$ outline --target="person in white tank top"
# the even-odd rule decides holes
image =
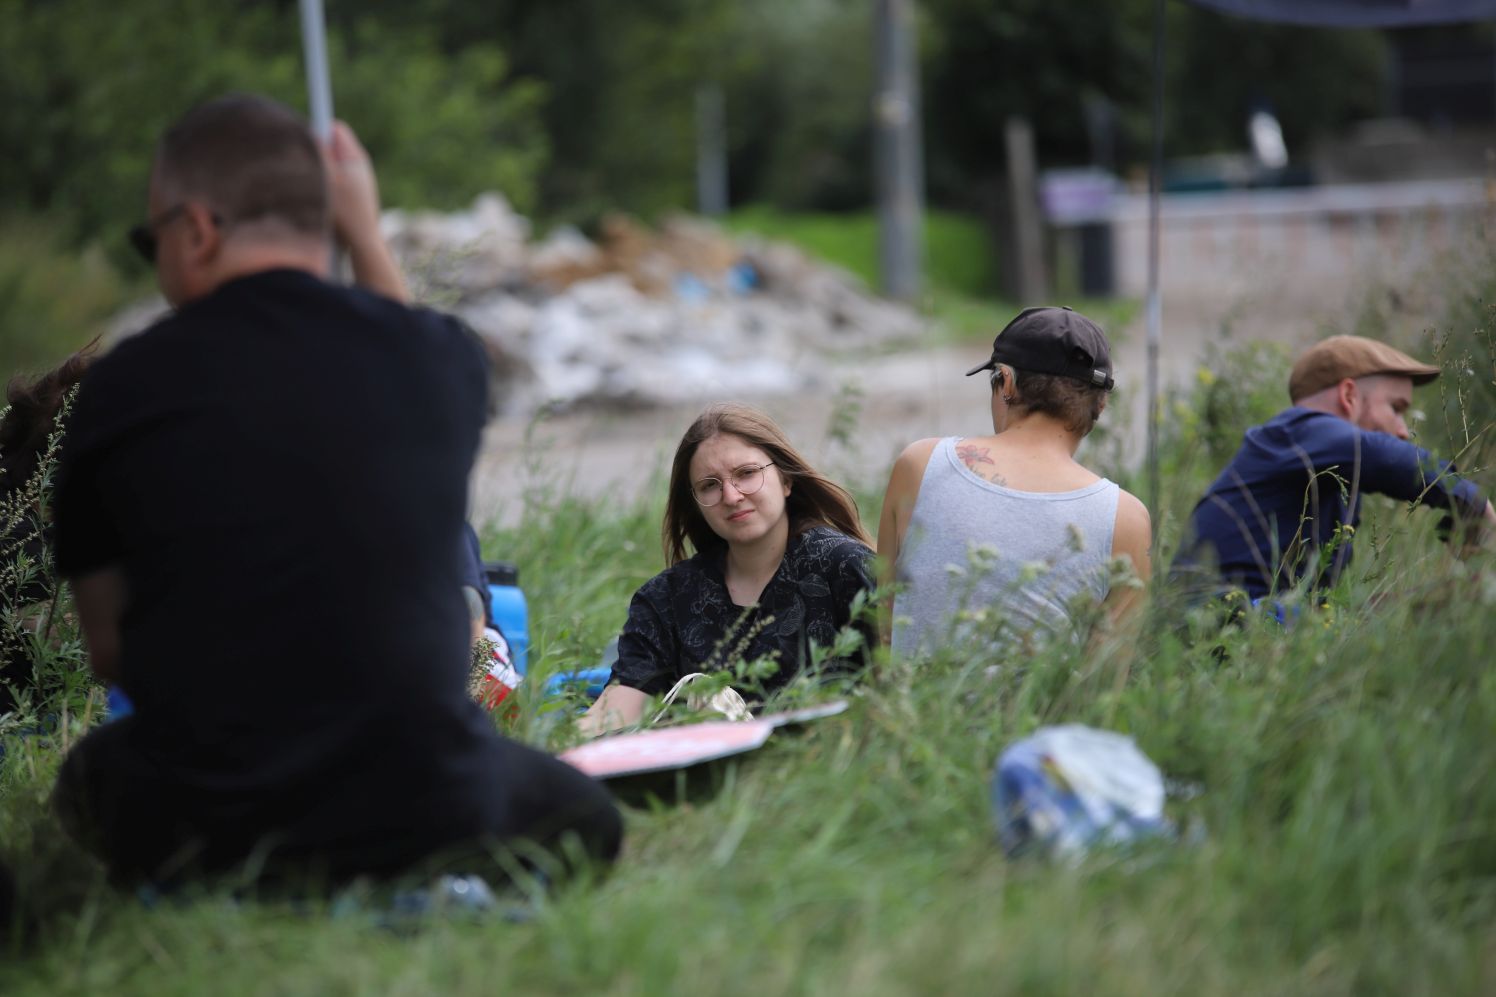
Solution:
[[[1067,308],[1026,308],[997,335],[990,358],[966,373],[989,372],[992,434],[948,440],[924,439],[909,445],[895,462],[886,491],[878,535],[885,582],[901,586],[884,623],[883,636],[901,654],[928,652],[959,631],[953,620],[999,618],[1021,637],[1038,630],[1056,631],[1069,625],[1076,598],[1098,599],[1113,624],[1134,616],[1142,601],[1142,585],[1109,585],[1112,562],[1122,558],[1141,582],[1150,578],[1151,522],[1142,502],[1078,463],[1074,454],[1101,414],[1114,382],[1106,336],[1095,322]],[[964,577],[978,567],[981,578]]]

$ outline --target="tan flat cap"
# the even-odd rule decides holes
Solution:
[[[1298,358],[1291,371],[1288,385],[1290,400],[1295,402],[1336,384],[1344,379],[1380,374],[1409,376],[1415,385],[1425,384],[1439,377],[1440,367],[1423,363],[1392,347],[1378,341],[1356,336],[1340,335],[1327,338],[1311,347]]]

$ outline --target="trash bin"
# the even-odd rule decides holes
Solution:
[[[1113,235],[1110,217],[1115,197],[1121,188],[1121,181],[1109,171],[1093,168],[1046,171],[1039,180],[1040,198],[1046,220],[1054,230],[1063,251],[1073,253],[1070,268],[1060,264],[1055,269],[1074,273],[1080,295],[1102,297],[1111,295],[1115,289]]]

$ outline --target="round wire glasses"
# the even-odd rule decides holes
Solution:
[[[769,466],[774,466],[774,461],[763,464],[745,464],[733,470],[729,475],[729,479],[734,489],[743,496],[753,495],[762,488],[765,478],[764,469]],[[723,498],[723,481],[715,477],[705,477],[692,484],[693,497],[701,507],[706,508],[719,504]]]

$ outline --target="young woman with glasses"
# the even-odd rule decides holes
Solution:
[[[781,687],[812,662],[811,644],[827,647],[849,623],[863,631],[865,651],[874,633],[873,624],[853,619],[852,604],[858,594],[873,588],[871,543],[850,493],[812,469],[768,415],[745,405],[725,404],[708,407],[685,432],[674,457],[662,535],[668,568],[641,587],[633,598],[608,687],[580,723],[592,735],[638,723],[651,696],[664,694],[686,675],[719,670],[739,661],[773,658],[779,669],[760,682],[764,694]],[[861,653],[856,662],[828,661],[824,670],[845,672],[862,666]]]

